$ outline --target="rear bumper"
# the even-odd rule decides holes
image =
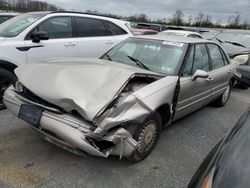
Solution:
[[[113,130],[107,133],[103,136],[93,134],[94,126],[88,122],[73,116],[66,114],[60,114],[44,109],[43,108],[42,116],[40,121],[40,125],[38,128],[32,125],[30,125],[33,129],[42,134],[45,139],[58,146],[65,149],[77,154],[81,154],[86,153],[94,156],[103,157],[107,157],[110,155],[115,155],[128,157],[133,153],[138,143],[134,140],[129,132],[122,128],[118,128]],[[8,109],[17,116],[18,116],[20,110],[21,104],[30,104],[35,105],[29,101],[21,97],[15,92],[13,87],[6,90],[3,99],[4,103]],[[102,144],[102,141],[110,143],[112,146],[105,148],[97,146],[96,141]]]

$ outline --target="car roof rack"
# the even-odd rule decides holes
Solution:
[[[103,15],[100,13],[101,14],[95,13],[91,13],[76,11],[68,11],[61,10],[57,11],[52,11],[48,14],[59,13],[73,13],[87,15],[99,16],[103,17],[116,19],[121,20],[120,18],[113,16],[109,16]]]

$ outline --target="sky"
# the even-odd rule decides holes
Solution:
[[[45,0],[46,2],[51,3],[60,7],[67,10],[82,11],[90,10],[95,11],[106,13],[110,13],[125,16],[129,16],[142,13],[147,15],[150,19],[157,19],[170,18],[177,9],[181,10],[184,14],[187,20],[190,14],[194,17],[201,13],[212,16],[212,21],[217,22],[224,24],[228,22],[229,15],[230,16],[236,15],[236,12],[239,12],[241,16],[241,23],[245,22],[250,23],[250,0]]]

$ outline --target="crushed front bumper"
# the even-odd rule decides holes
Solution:
[[[68,114],[61,114],[45,107],[40,106],[38,107],[42,109],[42,113],[40,121],[39,126],[35,126],[30,124],[33,129],[42,134],[45,139],[58,146],[62,148],[70,151],[77,154],[81,154],[86,153],[94,156],[103,157],[107,157],[110,155],[116,155],[122,157],[127,157],[132,155],[137,146],[137,142],[133,139],[131,135],[128,131],[121,127],[112,130],[103,135],[98,135],[92,134],[96,127],[90,123],[78,117],[73,116]],[[34,102],[27,100],[29,99],[24,98],[15,92],[13,87],[9,87],[5,92],[3,100],[8,110],[9,110],[18,117],[21,105],[26,104],[30,105],[37,106]]]

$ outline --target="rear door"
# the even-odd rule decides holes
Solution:
[[[211,94],[211,83],[205,78],[198,78],[197,80],[193,81],[192,82],[192,77],[196,70],[202,70],[208,72],[210,71],[209,57],[208,54],[207,49],[205,44],[195,44],[197,45],[192,45],[190,52],[184,66],[183,72],[181,77],[180,78],[180,91],[178,100],[176,108],[176,112],[174,120],[178,119],[190,113],[207,104],[210,96]]]
[[[115,24],[111,22],[104,20],[94,18],[84,17],[74,17],[75,33],[76,38],[78,45],[78,56],[81,57],[89,57],[98,58],[100,57],[111,48],[117,44],[121,41],[127,38],[128,36],[127,32]]]
[[[212,90],[211,100],[215,99],[216,98],[220,95],[221,95],[228,85],[230,78],[233,76],[234,72],[233,68],[229,63],[224,53],[218,45],[214,44],[207,44],[208,50],[209,52],[212,69],[210,73]]]
[[[73,36],[72,19],[70,16],[61,16],[59,17],[53,17],[46,20],[40,24],[35,28],[33,30],[26,38],[25,42],[27,57],[27,61],[30,63],[37,62],[43,60],[54,58],[73,57],[77,57],[77,51],[76,40]],[[49,40],[42,40],[38,43],[34,43],[30,38],[30,35],[35,31],[43,31],[47,32],[49,36]]]

